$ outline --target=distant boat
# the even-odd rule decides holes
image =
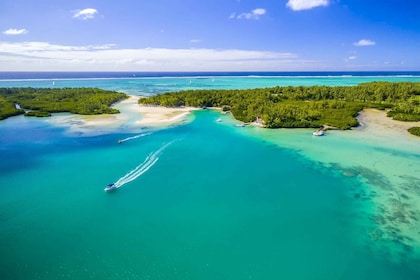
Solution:
[[[245,127],[245,124],[243,123],[240,123],[236,124],[236,127]]]
[[[110,192],[117,189],[117,188],[114,183],[107,185],[104,190],[106,192]]]
[[[219,118],[219,119],[216,120],[216,122],[221,122],[223,120]]]
[[[313,132],[313,136],[321,136],[325,135],[325,131],[321,129],[319,130],[317,130]]]
[[[55,86],[55,81],[53,81],[52,84],[52,86]]]

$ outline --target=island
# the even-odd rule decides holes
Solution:
[[[267,128],[287,128],[348,129],[360,125],[357,117],[362,110],[369,108],[386,110],[387,116],[399,121],[414,122],[420,122],[420,83],[412,82],[371,82],[352,86],[279,86],[268,88],[263,88],[236,90],[212,89],[186,90],[175,92],[168,92],[149,97],[136,97],[136,102],[145,108],[151,105],[177,109],[173,116],[169,114],[164,120],[171,120],[178,117],[179,113],[185,114],[195,108],[219,107],[224,111],[230,111],[234,118],[245,123],[256,123]],[[120,111],[110,106],[120,101],[129,99],[128,94],[96,88],[0,88],[0,120],[17,115],[45,117],[58,112],[67,112],[80,115],[116,114]],[[416,125],[408,128],[408,132],[414,135],[420,136],[420,127]],[[149,115],[156,111],[150,112],[146,110]],[[153,124],[158,121],[148,121]]]
[[[400,121],[420,122],[420,83],[406,82],[371,82],[352,86],[278,86],[270,88],[263,88],[239,90],[217,90],[213,89],[187,90],[160,94],[150,97],[139,99],[139,103],[145,105],[158,105],[168,107],[188,106],[193,107],[218,107],[225,111],[230,111],[234,118],[245,123],[259,121],[265,128],[316,128],[325,127],[341,129],[349,129],[359,125],[357,116],[364,108],[373,108],[387,111],[387,116]],[[413,127],[408,130],[411,134],[420,136],[420,127]]]
[[[128,94],[96,88],[0,88],[0,120],[13,116],[24,114],[25,116],[48,117],[53,113],[66,112],[83,115],[116,114],[120,112],[116,109],[110,106],[117,102],[128,98]]]

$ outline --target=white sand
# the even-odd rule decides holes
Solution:
[[[397,132],[403,134],[409,134],[408,129],[416,126],[420,127],[420,122],[405,122],[393,120],[392,118],[386,116],[386,112],[381,110],[373,109],[366,109],[359,113],[358,119],[360,124],[370,131],[376,131],[385,133],[389,131]]]
[[[196,110],[196,108],[185,107],[179,108],[169,108],[157,106],[151,106],[139,105],[139,110],[142,116],[142,118],[136,122],[137,125],[146,126],[153,126],[170,125],[175,124],[183,120],[192,110]]]
[[[197,109],[191,107],[173,108],[169,108],[158,106],[147,106],[138,104],[139,96],[130,96],[129,98],[116,104],[113,107],[120,110],[120,114],[114,114],[94,115],[88,116],[84,115],[62,114],[56,115],[48,121],[59,126],[67,127],[70,133],[94,135],[118,131],[133,132],[137,132],[146,127],[164,127],[174,125],[182,122],[191,111]]]

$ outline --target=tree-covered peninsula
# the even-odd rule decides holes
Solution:
[[[35,116],[42,117],[49,116],[53,113],[62,112],[68,112],[76,114],[88,115],[101,114],[112,114],[119,113],[119,111],[110,107],[113,103],[127,98],[128,96],[123,93],[95,88],[0,88],[0,120],[13,116],[23,114],[27,116]]]
[[[261,118],[266,128],[316,128],[326,125],[344,129],[348,129],[358,125],[357,114],[364,108],[388,109],[388,115],[396,120],[407,121],[420,121],[420,83],[406,82],[373,82],[350,86],[292,86],[239,90],[190,90],[160,94],[155,96],[139,99],[140,103],[166,106],[221,107],[230,111],[236,119],[245,122],[251,122]]]

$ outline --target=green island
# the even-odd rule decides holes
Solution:
[[[52,115],[50,113],[67,112],[84,115],[111,114],[119,113],[119,110],[109,107],[114,103],[129,97],[123,93],[95,88],[0,88],[0,120],[13,116],[24,114],[26,116],[47,117]]]
[[[140,104],[173,107],[187,106],[196,107],[219,107],[226,111],[230,111],[235,118],[246,123],[259,121],[267,128],[318,128],[327,126],[339,129],[349,129],[358,125],[357,114],[365,108],[375,108],[387,111],[387,115],[395,120],[406,121],[420,121],[420,83],[406,82],[373,82],[350,86],[291,86],[237,90],[187,90],[176,92],[169,92],[138,100]],[[25,116],[48,117],[53,113],[64,112],[85,115],[110,114],[120,113],[117,109],[111,108],[110,105],[129,97],[124,93],[94,88],[0,88],[0,120],[13,116],[24,114]],[[420,136],[420,127],[413,127],[408,130],[413,135]]]
[[[226,111],[230,111],[237,120],[247,123],[260,120],[266,128],[319,128],[325,126],[333,127],[339,129],[347,129],[358,126],[356,115],[365,108],[372,108],[387,110],[387,115],[395,120],[406,121],[420,121],[420,83],[406,82],[371,82],[352,86],[291,86],[237,90],[187,90],[176,92],[169,92],[145,98],[141,98],[138,103],[146,105],[158,105],[169,107],[189,106],[194,107],[219,107]],[[408,130],[412,134],[420,136],[420,127],[415,127]]]

